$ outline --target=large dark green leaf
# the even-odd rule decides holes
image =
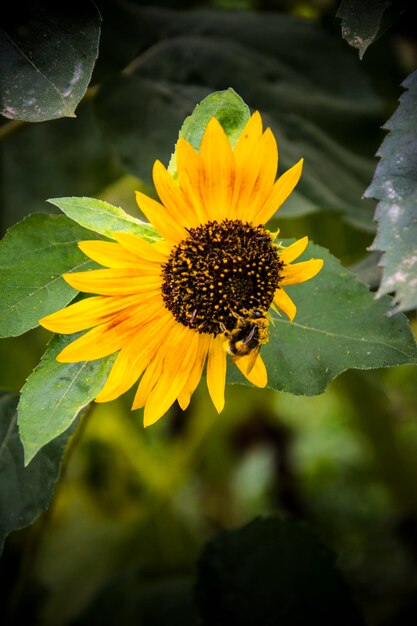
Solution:
[[[261,349],[268,371],[270,388],[295,394],[313,395],[322,393],[331,380],[347,369],[374,369],[404,364],[417,364],[417,348],[405,316],[399,313],[394,316],[387,316],[392,300],[387,296],[377,301],[367,287],[352,274],[341,266],[339,261],[321,247],[310,244],[301,261],[313,257],[324,259],[324,266],[321,272],[309,282],[285,288],[299,307],[294,322],[289,322],[285,316],[281,317],[274,316],[270,328],[270,342]],[[231,368],[230,382],[244,382],[242,377],[236,373],[236,368]]]
[[[67,430],[74,421],[82,409],[93,400],[102,387],[108,375],[112,363],[114,359],[110,357],[90,362],[63,364],[56,361],[57,354],[69,343],[74,340],[75,336],[62,336],[53,338],[39,365],[29,377],[21,392],[21,396],[18,408],[18,419],[20,436],[24,447],[25,465],[29,463],[41,448]]]
[[[335,558],[331,551],[323,545],[313,533],[301,525],[276,519],[258,519],[241,529],[221,532],[204,550],[199,562],[196,598],[203,626],[248,626],[261,625],[299,626],[303,624],[315,623],[327,626],[338,624],[342,626],[361,626],[364,622],[353,600],[347,584],[334,565]]]
[[[100,31],[100,15],[94,3],[87,0],[76,0],[69,4],[50,0],[23,0],[16,3],[10,3],[2,13],[2,26],[0,30],[0,86],[1,114],[8,118],[36,122],[62,117],[73,117],[75,109],[87,89],[98,52],[98,46]]]
[[[77,292],[60,277],[64,272],[88,269],[92,264],[77,247],[77,242],[94,237],[91,233],[82,228],[64,216],[58,216],[37,214],[30,216],[12,228],[0,243],[0,337],[17,336],[37,326],[40,318],[61,308],[73,299]]]
[[[31,212],[52,212],[52,206],[45,203],[48,198],[74,195],[79,196],[95,196],[122,173],[119,167],[114,161],[96,125],[91,102],[83,102],[77,110],[77,118],[65,118],[39,124],[26,125],[0,143],[0,197],[1,201],[0,230],[3,234],[6,229]],[[135,191],[132,186],[132,198]]]
[[[29,467],[24,467],[23,447],[18,434],[16,408],[19,397],[13,394],[0,392],[0,543],[0,553],[5,539],[10,532],[30,525],[42,511],[46,509],[51,499],[55,484],[58,478],[63,453],[70,431],[56,439],[45,447]]]
[[[195,11],[187,14],[158,9],[138,8],[135,13],[142,36],[149,47],[124,74],[103,86],[96,103],[98,117],[104,132],[127,168],[142,179],[150,182],[153,159],[158,158],[168,163],[182,120],[206,93],[232,87],[252,109],[259,109],[276,134],[280,149],[281,171],[305,156],[305,166],[302,181],[281,212],[281,216],[298,214],[324,209],[343,213],[349,221],[362,228],[372,230],[373,207],[360,199],[373,170],[368,145],[375,146],[379,123],[379,103],[343,43],[329,36],[315,24],[282,15],[257,15],[252,13]],[[138,150],[139,138],[143,149]]]
[[[390,0],[342,0],[341,4],[336,15],[342,20],[342,37],[352,46],[358,49],[361,60],[364,54],[367,49],[373,42],[379,31],[383,15],[385,11],[391,4]]]
[[[417,70],[402,83],[406,90],[400,99],[399,107],[384,127],[390,131],[384,140],[378,152],[381,159],[376,169],[372,182],[365,195],[379,200],[376,213],[378,224],[377,236],[372,246],[373,250],[383,251],[382,261],[383,275],[378,294],[380,296],[395,291],[395,302],[399,310],[409,310],[417,307]]]
[[[99,123],[105,136],[128,170],[147,183],[152,183],[152,167],[157,158],[168,166],[184,119],[192,113],[196,105],[209,94],[210,89],[202,87],[184,87],[145,79],[135,75],[129,76],[121,75],[107,82],[96,98],[95,103]]]

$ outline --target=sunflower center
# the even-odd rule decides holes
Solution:
[[[213,221],[198,227],[189,229],[189,236],[174,247],[169,258],[162,271],[163,282],[162,291],[164,303],[178,322],[201,333],[217,334],[236,328],[238,318],[252,310],[267,311],[271,304],[279,281],[280,271],[283,265],[273,244],[270,234],[261,226],[255,226],[236,220],[225,220],[221,222]]]

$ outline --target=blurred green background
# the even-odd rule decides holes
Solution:
[[[315,584],[314,571],[320,580],[313,597],[327,609],[316,614],[323,624],[417,624],[417,397],[414,368],[405,366],[381,371],[343,373],[320,397],[297,397],[265,390],[228,386],[224,413],[217,416],[202,382],[186,412],[173,408],[158,424],[144,431],[141,412],[130,413],[131,396],[91,409],[79,423],[69,443],[60,480],[50,508],[30,528],[9,535],[0,564],[1,602],[4,621],[57,626],[72,624],[139,624],[143,625],[302,624],[311,618],[307,607],[281,612],[280,600],[271,614],[267,579],[284,589],[290,569],[299,585],[295,606]],[[0,133],[1,226],[4,231],[30,212],[54,210],[45,200],[54,196],[87,195],[102,198],[136,214],[133,190],[140,187],[152,194],[150,174],[154,158],[169,159],[182,120],[208,92],[233,86],[252,108],[259,108],[277,135],[283,169],[304,155],[307,166],[300,189],[276,220],[284,238],[308,235],[375,287],[379,271],[366,249],[374,239],[373,202],[360,200],[377,164],[375,153],[384,136],[381,126],[396,108],[402,80],[417,66],[416,20],[394,16],[391,27],[366,53],[363,60],[341,38],[336,1],[255,0],[179,1],[152,3],[103,0],[97,3],[103,18],[100,51],[89,92],[77,109],[77,117],[30,124],[1,120]],[[0,389],[18,391],[42,355],[50,334],[39,328],[23,336],[0,341]],[[259,580],[246,579],[244,565],[253,545],[238,531],[260,515],[273,520],[289,550],[270,567],[267,553],[254,560]],[[264,531],[256,525],[254,544],[263,545]],[[234,544],[233,565],[221,556]],[[245,594],[251,589],[257,601],[245,607]],[[313,550],[298,550],[298,534]],[[322,566],[319,546],[323,546],[330,564]],[[341,587],[331,600],[335,576]],[[416,328],[415,313],[409,314],[410,322]]]

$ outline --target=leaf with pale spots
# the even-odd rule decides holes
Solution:
[[[42,2],[38,0],[21,0],[16,3],[7,3],[7,10],[2,10],[2,27],[0,31],[0,113],[10,119],[37,122],[64,117],[75,117],[75,109],[87,90],[98,53],[101,18],[99,12],[93,1],[75,0],[70,4],[57,2]]]
[[[79,414],[97,395],[106,380],[116,355],[89,362],[63,364],[56,361],[56,357],[63,348],[77,337],[73,335],[68,336],[55,336],[52,340],[40,363],[27,380],[21,391],[21,396],[18,408],[18,421],[20,436],[24,447],[25,465],[29,463],[41,448],[66,431],[71,425]]]
[[[382,279],[378,292],[379,297],[391,292],[395,292],[394,302],[399,310],[410,310],[417,307],[417,109],[417,70],[402,83],[406,90],[401,97],[399,106],[384,127],[390,131],[385,138],[378,152],[381,159],[376,169],[372,182],[365,195],[379,200],[376,211],[378,226],[377,235],[372,246],[372,250],[384,252],[380,263],[383,269]]]
[[[274,389],[300,395],[314,395],[322,393],[333,379],[347,369],[375,369],[405,364],[417,364],[417,347],[405,316],[400,313],[388,317],[392,300],[387,296],[377,301],[368,288],[351,273],[342,267],[339,261],[323,248],[310,243],[305,253],[296,262],[314,257],[324,259],[324,267],[318,275],[306,283],[284,287],[298,307],[294,322],[290,322],[284,314],[280,317],[273,313],[270,328],[270,341],[260,350],[268,371],[268,385]],[[234,366],[229,371],[229,382],[248,383]]]
[[[378,35],[384,13],[391,3],[390,0],[351,0],[342,0],[336,16],[341,19],[342,37],[352,46],[358,49],[360,59],[362,59],[365,52]]]
[[[110,238],[114,240],[114,233],[121,232],[128,232],[149,241],[155,241],[159,237],[154,227],[150,224],[133,217],[124,211],[122,208],[114,206],[107,202],[98,199],[85,197],[66,197],[50,199],[47,201],[58,207],[70,218],[85,228]]]

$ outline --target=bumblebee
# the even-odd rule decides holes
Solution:
[[[248,374],[253,368],[262,345],[268,343],[269,333],[268,329],[269,323],[267,316],[267,312],[260,309],[252,309],[244,311],[242,315],[236,315],[237,321],[235,328],[229,331],[225,330],[225,349],[235,360],[240,357],[246,356],[250,356],[247,369]]]

